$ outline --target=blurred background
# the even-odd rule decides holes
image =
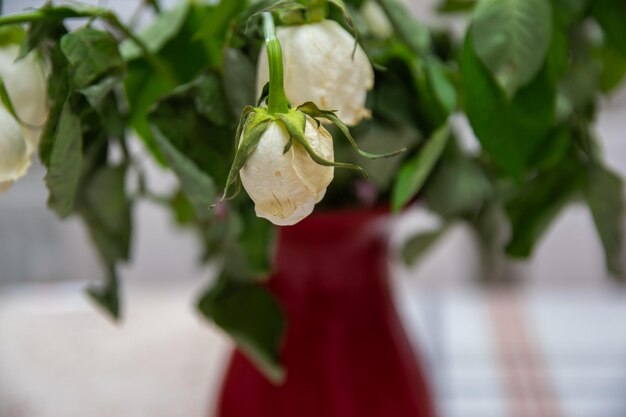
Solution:
[[[101,272],[81,224],[71,219],[61,224],[45,206],[47,195],[43,181],[43,169],[37,167],[0,199],[0,417],[98,417],[102,416],[139,417],[207,416],[214,400],[232,343],[195,312],[195,296],[213,277],[211,269],[197,269],[198,248],[193,235],[177,230],[171,217],[155,205],[141,201],[135,209],[136,233],[133,245],[134,261],[122,270],[124,318],[118,325],[110,321],[83,296],[87,283],[99,281]],[[435,245],[417,266],[408,270],[398,259],[391,259],[394,291],[399,310],[416,351],[428,364],[443,417],[539,416],[554,417],[626,417],[626,290],[606,275],[601,247],[586,207],[570,206],[544,237],[531,262],[516,262],[502,259],[498,267],[517,284],[507,290],[480,287],[480,254],[470,232],[460,225]],[[596,127],[610,167],[626,177],[626,88],[603,103]],[[438,222],[417,207],[392,221],[392,244],[399,245],[412,231],[432,229]],[[463,33],[463,21],[435,16],[436,0],[411,0],[412,11],[431,25],[452,25]],[[175,179],[155,166],[150,168],[151,189],[166,191],[175,188]],[[137,5],[135,0],[110,0],[90,3],[108,6],[129,17]],[[2,13],[8,14],[45,3],[37,0],[4,0]],[[453,120],[468,146],[477,146],[464,117]],[[177,0],[161,2],[167,6]]]

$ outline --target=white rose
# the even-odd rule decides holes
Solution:
[[[353,59],[355,39],[336,22],[331,20],[302,25],[280,27],[276,32],[282,46],[283,53],[285,92],[292,105],[299,105],[311,101],[323,109],[336,110],[339,118],[347,125],[355,125],[370,112],[365,107],[367,91],[372,89],[374,84],[374,74],[373,69],[364,51],[358,45]],[[269,79],[267,52],[263,49],[260,54],[257,78],[257,87],[259,96],[263,87]]]
[[[8,189],[12,182],[25,175],[38,144],[40,134],[47,117],[47,102],[45,76],[39,60],[33,53],[16,62],[20,49],[15,45],[10,45],[0,48],[0,74],[17,115],[24,124],[19,124],[1,103],[0,106],[0,194]]]
[[[240,177],[243,185],[251,199],[255,202],[256,216],[267,219],[277,225],[286,226],[295,224],[311,214],[315,206],[324,196],[327,188],[334,176],[334,168],[320,165],[313,161],[304,148],[294,141],[288,152],[284,153],[284,149],[291,137],[280,122],[272,121],[260,139],[258,144],[240,171]],[[330,133],[322,126],[318,127],[315,121],[307,117],[304,135],[309,144],[318,155],[330,161],[334,160],[333,142]]]

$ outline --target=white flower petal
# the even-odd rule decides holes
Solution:
[[[22,126],[23,135],[34,149],[37,145],[40,133],[47,117],[48,111],[46,84],[44,72],[41,61],[34,52],[19,60],[15,61],[19,54],[19,47],[15,45],[11,45],[0,48],[0,76],[3,80],[9,96],[19,118],[30,126]]]
[[[0,107],[0,182],[15,181],[25,174],[31,162],[32,148],[23,135],[18,123],[1,104]]]
[[[316,164],[299,144],[294,143],[286,154],[282,152],[290,137],[281,124],[272,121],[261,138],[257,147],[240,171],[241,182],[254,203],[257,216],[267,219],[277,225],[285,226],[295,224],[311,214],[315,205],[323,196],[327,187],[332,180],[334,169]],[[318,152],[332,160],[332,137],[323,127],[318,130],[316,125],[308,119],[305,132],[308,142],[318,148]]]
[[[369,113],[365,106],[367,91],[373,89],[374,75],[372,67],[364,51],[358,45],[353,59],[352,53],[355,45],[355,39],[336,22],[331,20],[302,25],[281,27],[276,31],[283,50],[285,90],[290,101],[296,106],[311,101],[323,109],[336,110],[339,118],[348,125],[355,125]],[[257,87],[259,96],[263,87],[269,79],[269,71],[266,51],[263,49],[260,54],[257,77]]]

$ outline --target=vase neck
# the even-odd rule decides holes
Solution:
[[[335,289],[350,288],[372,282],[372,277],[386,277],[387,259],[387,225],[388,215],[381,211],[369,211],[365,212],[316,213],[297,225],[280,230],[275,279],[281,287],[311,287],[332,285]]]

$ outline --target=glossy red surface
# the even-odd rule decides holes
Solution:
[[[245,357],[238,353],[233,356],[224,381],[217,413],[221,417],[434,417],[433,402],[428,385],[401,326],[389,293],[387,271],[387,246],[384,230],[380,223],[387,219],[384,212],[317,213],[295,226],[281,229],[277,257],[277,270],[268,285],[279,298],[288,315],[288,329],[282,355],[287,371],[286,382],[280,386],[273,385],[261,375]]]

